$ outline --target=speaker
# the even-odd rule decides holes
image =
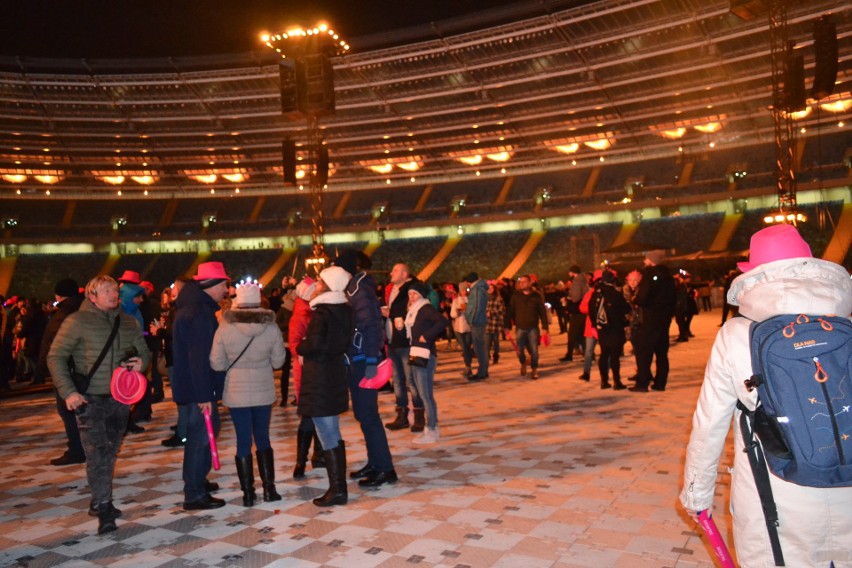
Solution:
[[[830,96],[834,91],[838,68],[838,50],[836,26],[831,15],[827,13],[814,23],[814,29],[813,33],[815,56],[814,79],[812,89],[810,94],[811,98],[818,100]]]
[[[279,73],[281,104],[282,113],[285,118],[292,119],[302,118],[302,113],[297,109],[296,80],[296,76],[293,68],[280,63],[279,68]]]
[[[785,62],[784,85],[784,109],[789,112],[804,110],[806,106],[806,99],[804,69],[804,60],[803,56],[789,51]]]
[[[296,156],[295,143],[291,140],[287,139],[282,142],[282,159],[284,182],[286,183],[295,184],[297,180],[296,177]]]
[[[333,67],[328,57],[322,53],[307,55],[296,60],[295,65],[296,91],[296,105],[298,110],[308,115],[317,116],[327,114],[333,114],[335,109],[335,102],[333,72]]]
[[[318,151],[318,157],[316,169],[316,175],[317,181],[320,186],[327,185],[329,169],[329,154],[327,146],[321,144]]]

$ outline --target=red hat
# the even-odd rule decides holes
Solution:
[[[141,281],[140,273],[130,270],[126,270],[117,280],[119,282],[130,283],[139,285]]]
[[[110,385],[110,390],[114,399],[123,404],[130,405],[135,403],[142,399],[147,388],[147,381],[145,375],[138,371],[132,370],[122,367],[117,367],[113,373]]]
[[[197,273],[192,279],[198,281],[207,280],[232,280],[225,272],[223,264],[220,262],[207,262],[199,265],[197,269]]]
[[[778,224],[763,229],[752,235],[750,243],[749,261],[738,263],[738,268],[743,272],[747,272],[763,264],[780,260],[796,258],[812,258],[811,248],[803,239],[795,227],[787,224]]]
[[[155,288],[153,284],[149,281],[142,281],[138,284],[145,290],[146,295],[150,296],[155,293]]]

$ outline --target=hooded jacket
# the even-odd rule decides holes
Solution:
[[[214,402],[221,399],[224,385],[224,373],[213,370],[210,364],[209,357],[218,323],[216,316],[219,306],[195,281],[190,281],[185,284],[177,298],[174,325],[172,333],[173,345],[173,375],[170,379],[174,401],[179,404]]]
[[[297,353],[303,357],[302,376],[298,406],[298,411],[302,416],[315,417],[333,416],[341,414],[349,409],[349,394],[345,360],[345,355],[351,343],[354,329],[353,313],[342,294],[339,300],[331,291],[318,296],[311,301],[313,313],[304,338],[296,348]]]
[[[364,272],[359,272],[353,276],[345,290],[348,301],[353,310],[355,326],[355,335],[347,353],[351,362],[363,360],[369,365],[375,365],[381,357],[384,343],[384,334],[381,313],[376,292],[376,284],[372,277]]]
[[[288,347],[292,356],[292,368],[294,391],[294,395],[298,403],[301,386],[302,366],[299,359],[297,348],[305,336],[312,316],[312,311],[308,301],[296,296],[293,306],[293,312],[288,324]]]
[[[748,392],[743,382],[752,376],[749,336],[750,320],[761,321],[780,314],[835,314],[848,316],[852,310],[852,284],[845,269],[831,262],[810,258],[796,258],[765,263],[735,279],[729,291],[728,302],[740,306],[741,316],[726,322],[717,335],[706,367],[704,380],[693,419],[692,431],[687,451],[681,502],[686,509],[697,511],[712,508],[718,467],[732,420],[734,424],[734,463],[731,472],[731,504],[735,545],[740,567],[775,566],[761,504],[739,428],[740,411],[735,408],[738,400],[752,411],[757,405],[757,391]],[[779,516],[778,534],[787,566],[828,566],[832,559],[836,566],[849,566],[852,561],[852,488],[812,488],[789,483],[769,473],[770,481]]]
[[[144,340],[141,329],[135,319],[121,312],[120,308],[106,312],[101,310],[88,300],[84,300],[78,311],[68,315],[55,336],[47,356],[47,364],[55,387],[63,400],[76,391],[68,368],[69,358],[73,357],[77,372],[88,374],[107,342],[116,318],[120,318],[119,328],[111,347],[93,375],[86,395],[109,395],[112,374],[124,357],[126,350],[132,346],[136,348],[144,370],[150,362],[151,356]]]
[[[485,327],[487,322],[488,285],[486,281],[480,278],[470,286],[468,294],[468,302],[465,309],[465,316],[468,322],[471,327]]]
[[[267,406],[275,403],[276,397],[273,370],[283,367],[287,356],[280,330],[275,322],[275,315],[271,310],[260,308],[255,309],[232,309],[224,312],[219,326],[215,333],[210,358],[210,366],[217,371],[225,371],[231,366],[225,377],[223,401],[227,407],[244,407]]]

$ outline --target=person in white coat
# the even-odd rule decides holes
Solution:
[[[775,225],[752,235],[749,262],[738,264],[743,273],[733,281],[727,299],[742,315],[726,322],[715,339],[693,420],[693,426],[686,457],[683,488],[680,497],[682,505],[695,518],[698,512],[712,508],[719,462],[732,421],[734,425],[734,463],[732,468],[730,505],[736,554],[740,566],[749,568],[775,565],[771,544],[755,482],[740,430],[737,400],[751,411],[757,406],[757,389],[749,392],[743,382],[752,376],[749,340],[749,328],[752,321],[762,321],[780,314],[849,315],[852,310],[852,284],[848,273],[841,265],[812,257],[810,248],[795,228],[789,225]],[[813,488],[790,483],[770,473],[770,484],[778,511],[778,532],[781,549],[787,566],[829,567],[832,563],[835,568],[852,566],[852,488]]]
[[[252,506],[256,498],[251,449],[254,442],[265,502],[282,499],[275,489],[274,462],[269,436],[272,405],[277,401],[273,371],[282,368],[287,356],[280,330],[275,321],[275,315],[271,310],[262,308],[260,289],[256,284],[248,283],[237,287],[235,301],[231,309],[223,313],[222,320],[215,334],[210,356],[211,367],[218,371],[226,371],[223,402],[229,408],[237,436],[236,466],[243,496],[243,506]]]

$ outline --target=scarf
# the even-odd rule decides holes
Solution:
[[[421,297],[421,298],[410,305],[406,314],[404,322],[406,333],[409,338],[410,343],[414,344],[415,340],[412,335],[412,329],[419,311],[423,306],[430,303],[427,299]]]
[[[317,305],[322,304],[343,304],[348,303],[344,291],[326,291],[312,299],[310,303],[311,310],[315,310]]]

